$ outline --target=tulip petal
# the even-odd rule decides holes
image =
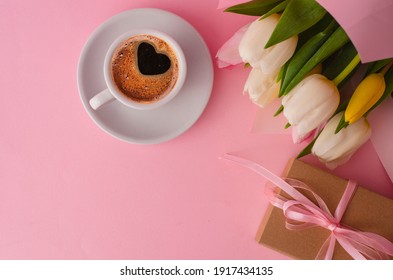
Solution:
[[[258,63],[261,58],[264,54],[265,50],[262,46],[267,42],[269,38],[277,24],[279,20],[279,15],[275,14],[263,20],[257,20],[253,21],[245,33],[239,45],[239,53],[244,62],[248,63],[254,67],[259,67]]]
[[[328,156],[328,153],[334,149],[340,142],[344,140],[344,135],[346,135],[342,133],[340,134],[336,134],[336,137],[332,137],[331,133],[330,132],[333,128],[335,126],[339,123],[340,119],[341,119],[342,113],[340,113],[333,117],[326,125],[324,129],[321,133],[313,147],[313,154],[317,155],[318,157],[323,158],[327,160]]]
[[[303,142],[308,140],[313,135],[314,135],[313,131],[310,132],[306,134],[300,134],[298,133],[298,129],[295,125],[293,128],[292,126],[292,139],[294,144],[299,144]]]
[[[220,68],[224,68],[237,65],[238,64],[242,63],[242,59],[240,56],[238,48],[239,48],[239,44],[243,36],[250,24],[247,24],[239,29],[227,42],[223,44],[221,48],[218,51],[216,55],[216,62],[218,67]]]
[[[244,87],[244,92],[248,93],[250,98],[254,103],[263,108],[267,105],[271,103],[271,101],[278,96],[279,85],[276,81],[277,74],[265,74],[259,69],[253,68],[250,73]]]
[[[265,72],[268,73],[275,71],[277,69],[279,69],[291,58],[295,51],[297,43],[297,37],[292,37],[288,39],[267,49],[264,56],[262,56],[259,62],[259,68]]]
[[[367,76],[358,86],[355,91],[350,100],[347,108],[345,112],[345,121],[348,121],[350,124],[355,122],[359,119],[372,108],[375,103],[381,98],[385,90],[386,85],[383,75],[379,73],[375,73]]]
[[[384,77],[385,77],[385,81],[386,85],[385,91],[382,96],[367,113],[367,115],[371,111],[373,110],[380,105],[380,103],[393,92],[393,67],[391,67],[387,72]],[[393,98],[393,95],[392,96]]]
[[[293,54],[296,48],[297,41],[297,37],[293,37],[270,48],[265,49],[261,46],[265,45],[279,21],[280,15],[274,14],[262,20],[255,20],[249,27],[245,33],[239,45],[239,53],[244,62],[248,63],[255,68],[260,68],[262,72],[269,74],[278,72],[282,65],[286,63]]]
[[[356,122],[343,129],[335,135],[335,130],[339,122],[342,117],[343,113],[340,113],[333,117],[326,125],[317,139],[312,149],[312,153],[315,155],[331,169],[348,161],[356,151],[360,147],[371,137],[371,129],[366,119],[362,118]]]
[[[309,132],[311,127],[313,127],[317,128],[322,123],[326,122],[334,113],[338,105],[338,101],[336,106],[327,101],[326,102],[322,102],[319,106],[309,111],[307,117],[303,119],[299,126],[298,124],[299,133],[301,133],[305,134]]]
[[[329,119],[333,115],[339,104],[340,99],[338,90],[333,83],[320,74],[314,74],[307,77],[302,81],[289,93],[282,98],[282,104],[284,107],[284,114],[291,125],[297,127],[297,133],[302,137],[318,127]]]

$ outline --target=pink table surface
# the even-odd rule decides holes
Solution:
[[[96,27],[106,19],[124,10],[143,7],[162,8],[179,15],[191,23],[205,39],[212,56],[234,31],[251,19],[247,17],[225,13],[216,9],[217,1],[146,0],[132,1],[126,0],[32,1],[0,0],[1,67],[0,71],[2,107],[0,114],[0,259],[287,259],[283,255],[258,245],[253,238],[268,204],[263,194],[263,187],[266,181],[249,171],[218,159],[220,155],[229,152],[255,159],[278,173],[282,171],[288,159],[297,154],[301,147],[293,145],[289,135],[273,135],[250,132],[257,108],[241,92],[248,72],[244,69],[220,70],[215,67],[215,82],[211,98],[205,111],[197,123],[181,136],[169,142],[150,146],[131,145],[113,138],[97,127],[85,112],[78,94],[76,82],[76,70],[80,52],[86,40]],[[371,144],[367,143],[353,158],[351,162],[333,172],[344,177],[351,177],[385,195],[393,198],[393,186],[385,172]],[[305,160],[320,165],[316,159],[310,157]]]

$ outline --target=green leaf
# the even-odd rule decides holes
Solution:
[[[335,21],[332,21],[328,27],[323,31],[319,33],[314,36],[309,40],[297,51],[295,53],[288,63],[287,65],[287,69],[283,78],[280,88],[279,96],[281,97],[284,93],[286,89],[293,79],[298,73],[301,68],[306,64],[327,40],[333,32],[338,25]]]
[[[345,121],[345,114],[343,114],[335,131],[335,134],[337,134],[341,129],[346,128],[349,124],[349,122]]]
[[[282,111],[283,113],[284,107],[282,104],[276,112],[275,111],[274,117],[278,116]]]
[[[226,9],[225,12],[229,12],[253,16],[261,16],[268,12],[279,4],[285,0],[254,0],[252,1],[251,1],[233,6]]]
[[[350,77],[354,74],[360,63],[360,58],[359,54],[356,54],[353,58],[337,77],[334,78],[332,82],[337,86],[344,84],[348,79]]]
[[[305,44],[308,40],[317,34],[325,30],[331,23],[334,19],[330,14],[326,13],[324,17],[319,21],[315,24],[306,30],[298,34],[298,40],[297,47],[299,48]]]
[[[286,65],[283,65],[280,69],[280,70],[277,76],[276,81],[277,83],[281,81],[283,78],[285,74],[286,70]]]
[[[291,90],[317,65],[322,62],[333,54],[347,43],[349,39],[344,30],[339,26],[328,39],[324,43],[310,59],[305,63],[301,69],[298,69],[298,73],[296,75],[285,88],[283,92],[284,95],[288,93]]]
[[[300,34],[299,34],[298,38],[298,42],[296,47],[295,54],[296,54],[301,47],[311,38],[317,34],[324,31],[329,25],[330,24],[336,21],[328,14],[326,14],[321,21],[320,21],[316,24]],[[281,67],[277,80],[277,82],[284,80],[287,72],[288,66],[293,58],[290,59],[290,60],[285,63],[283,67]]]
[[[390,59],[386,59],[377,61],[370,63],[367,69],[366,76],[370,74],[376,73],[376,72],[380,71],[380,70],[391,62],[393,61],[393,58],[388,58]]]
[[[272,15],[272,14],[279,13],[283,11],[284,11],[290,0],[284,0],[284,1],[275,6],[275,7],[268,12],[262,16],[260,20],[264,19]]]
[[[336,110],[334,114],[335,115],[339,113],[340,112],[344,111],[347,107],[349,103],[351,96],[350,96],[347,98],[342,102],[341,103]]]
[[[307,155],[311,153],[312,151],[312,149],[315,143],[321,132],[319,132],[319,134],[314,138],[312,142],[311,142],[297,155],[297,159],[298,159]]]
[[[325,62],[323,66],[323,70],[322,74],[335,83],[339,89],[343,87],[352,77],[358,68],[360,64],[360,59],[357,50],[351,42],[348,42],[345,46],[340,49]]]
[[[326,12],[315,0],[292,0],[286,7],[282,15],[278,24],[272,34],[269,40],[265,46],[267,48],[283,41],[306,30],[315,24],[323,18]]]
[[[351,42],[349,42],[341,49],[334,55],[333,59],[330,60],[328,64],[324,65],[322,74],[328,78],[330,80],[332,80],[336,78],[347,66],[353,59],[357,54],[357,50]]]

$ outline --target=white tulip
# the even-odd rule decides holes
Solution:
[[[286,95],[282,98],[282,104],[284,107],[284,115],[292,126],[296,127],[298,135],[301,137],[311,132],[329,119],[333,115],[339,104],[340,100],[339,92],[334,83],[322,75],[318,74],[313,74],[304,79]]]
[[[240,57],[239,50],[239,46],[240,42],[249,26],[251,23],[248,24],[242,27],[236,32],[235,32],[229,40],[223,44],[221,48],[217,51],[216,58],[216,62],[218,67],[221,68],[230,68],[235,66],[238,64],[242,63],[242,58]]]
[[[248,94],[252,102],[263,108],[271,102],[274,98],[278,97],[279,89],[279,85],[276,81],[277,77],[277,73],[271,74],[266,74],[261,71],[257,68],[253,68],[250,72],[247,80],[244,87],[244,92]]]
[[[259,68],[262,72],[270,74],[278,71],[292,56],[296,48],[298,37],[294,36],[284,41],[265,49],[264,47],[268,41],[279,21],[280,15],[274,14],[262,20],[258,19],[251,23],[241,40],[239,46],[239,53],[244,62],[248,63],[255,68]]]
[[[347,127],[342,129],[335,135],[335,131],[339,122],[342,117],[343,113],[340,113],[333,117],[324,128],[314,144],[311,152],[320,159],[320,161],[325,163],[327,167],[332,169],[348,161],[358,148],[364,144],[371,136],[371,128],[368,122],[365,118],[362,118]]]

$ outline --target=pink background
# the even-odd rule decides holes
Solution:
[[[146,0],[132,1],[126,0],[32,1],[0,0],[1,67],[0,72],[2,105],[0,116],[0,259],[281,259],[286,257],[256,244],[254,236],[268,203],[262,193],[265,180],[247,170],[218,159],[220,155],[229,152],[256,160],[277,173],[282,171],[288,159],[298,153],[301,147],[293,145],[289,135],[272,135],[250,132],[257,110],[241,92],[248,72],[240,67],[229,71],[215,68],[215,82],[211,98],[206,109],[197,123],[181,136],[166,143],[149,146],[132,145],[113,138],[97,127],[85,112],[77,91],[76,72],[80,51],[90,35],[103,21],[124,10],[142,7],[152,7],[165,9],[186,19],[197,29],[205,40],[213,57],[221,45],[240,27],[252,19],[248,17],[224,13],[216,9],[217,1]],[[352,162],[334,172],[345,177],[351,177],[385,195],[393,198],[393,186],[385,172],[371,144],[367,143],[353,158]],[[305,160],[320,165],[316,159],[309,157]]]

